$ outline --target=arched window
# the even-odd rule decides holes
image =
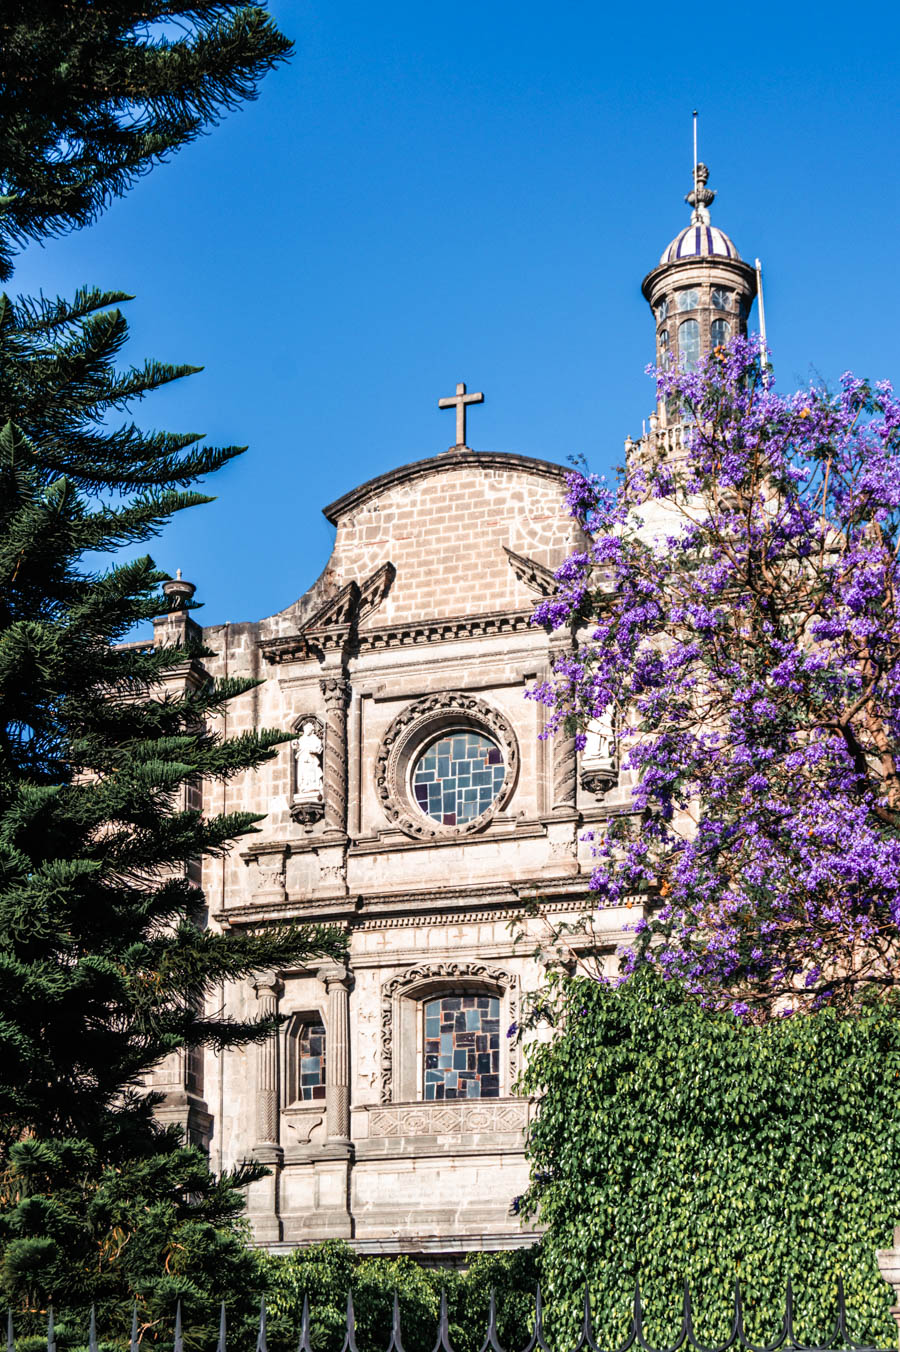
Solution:
[[[310,1011],[292,1015],[285,1028],[284,1096],[284,1106],[324,1103],[326,1095],[326,1030],[318,1013]]]
[[[669,332],[668,329],[662,329],[658,335],[659,355],[659,366],[666,370],[670,364]]]
[[[723,319],[716,319],[712,321],[710,331],[711,345],[713,349],[720,346],[724,346],[730,338],[731,332],[731,328],[729,322]]]
[[[496,996],[477,994],[445,994],[426,1000],[423,1005],[424,1027],[423,1091],[425,1101],[456,1099],[491,1098],[500,1096],[500,999]]]
[[[657,308],[657,317],[660,322],[667,318],[669,311],[669,303],[667,298],[663,298],[660,302]]]
[[[698,321],[694,319],[690,319],[681,323],[678,332],[679,356],[687,369],[693,369],[698,364],[700,356],[700,329]]]

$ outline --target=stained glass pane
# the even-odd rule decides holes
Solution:
[[[501,790],[505,777],[502,749],[488,737],[470,731],[457,732],[441,738],[426,749],[414,766],[412,778],[413,797],[421,810],[445,826],[456,826],[471,821],[489,808]]]
[[[426,1100],[500,1097],[500,1021],[499,998],[486,996],[444,996],[426,1002],[424,1008],[424,1096]]]
[[[320,1023],[308,1023],[303,1025],[298,1041],[299,1073],[298,1079],[300,1090],[298,1097],[304,1100],[325,1100],[326,1039],[324,1026]]]

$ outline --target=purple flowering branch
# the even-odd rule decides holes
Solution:
[[[596,832],[592,887],[601,906],[645,903],[635,944],[623,953],[624,976],[650,964],[712,1004],[755,1018],[829,1004],[844,1010],[900,982],[900,779],[897,762],[900,719],[900,406],[887,382],[873,385],[846,374],[836,394],[816,387],[784,397],[765,381],[757,344],[738,338],[691,370],[657,371],[659,397],[681,412],[681,444],[677,454],[652,436],[637,445],[615,492],[594,476],[570,475],[567,502],[590,543],[559,569],[557,593],[537,606],[535,622],[576,632],[576,650],[557,659],[551,680],[529,692],[551,708],[549,725],[581,729],[615,707],[623,768],[632,782],[632,810]]]

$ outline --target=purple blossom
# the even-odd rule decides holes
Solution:
[[[594,867],[590,884],[603,906],[647,903],[635,912],[635,942],[622,956],[623,979],[649,963],[699,996],[744,1018],[854,1002],[864,991],[885,991],[900,978],[895,956],[900,928],[900,405],[887,381],[873,385],[846,373],[835,395],[813,386],[784,397],[777,393],[755,342],[738,338],[693,371],[656,371],[659,395],[684,409],[683,451],[676,457],[642,441],[616,490],[594,476],[569,475],[568,504],[589,543],[557,569],[557,591],[536,609],[535,622],[578,634],[577,650],[558,658],[551,679],[529,692],[549,708],[548,734],[564,725],[582,741],[586,724],[613,705],[621,711],[621,760],[633,776],[632,814],[593,831]],[[664,536],[651,542],[644,526],[654,502],[665,504]]]

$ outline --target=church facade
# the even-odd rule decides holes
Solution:
[[[331,923],[348,935],[348,963],[270,972],[222,992],[223,1007],[242,1017],[278,1011],[286,1021],[265,1046],[167,1061],[154,1078],[166,1099],[160,1112],[208,1148],[214,1169],[255,1156],[271,1173],[250,1189],[248,1208],[257,1242],[277,1248],[342,1236],[363,1253],[415,1253],[439,1262],[534,1241],[514,1214],[513,1200],[527,1185],[525,1143],[531,1106],[515,1092],[521,1047],[510,1031],[527,996],[544,978],[530,942],[516,941],[517,923],[539,931],[544,921],[527,915],[533,901],[549,920],[577,917],[585,905],[592,856],[582,833],[630,800],[607,723],[595,724],[581,753],[570,734],[541,738],[546,710],[525,695],[573,640],[530,623],[534,603],[554,589],[554,571],[580,542],[564,504],[566,470],[543,460],[467,447],[466,410],[481,398],[462,387],[442,404],[456,411],[456,443],[446,452],[407,464],[351,489],[324,511],[337,532],[331,556],[315,584],[289,609],[263,620],[199,628],[182,608],[157,623],[159,641],[193,630],[215,655],[172,676],[182,682],[239,675],[265,678],[260,686],[229,704],[221,733],[276,726],[294,735],[262,769],[197,791],[209,812],[246,809],[266,815],[259,834],[241,840],[227,860],[203,862],[201,881],[210,924],[227,931],[284,923]],[[705,171],[697,166],[691,225],[674,240],[643,285],[655,317],[658,357],[688,360],[745,327],[756,278],[726,235],[710,226]],[[595,917],[594,943],[611,963],[635,916],[612,909]],[[661,407],[643,441],[625,444],[628,455],[678,440],[672,413]],[[180,580],[167,585],[184,601],[194,590]]]

